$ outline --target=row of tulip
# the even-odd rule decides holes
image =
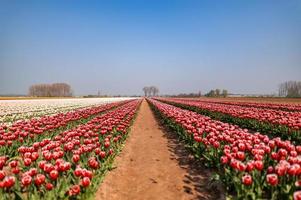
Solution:
[[[186,99],[182,99],[160,98],[158,100],[187,109],[198,112],[198,113],[209,116],[214,119],[230,123],[236,124],[242,127],[265,133],[274,137],[279,136],[284,139],[288,139],[293,141],[297,143],[301,143],[301,112],[290,112],[278,110],[246,107],[230,105],[209,103],[210,102],[204,102]]]
[[[27,120],[33,118],[38,118],[47,115],[54,115],[58,113],[65,113],[73,110],[87,108],[87,107],[98,106],[98,105],[83,106],[81,105],[71,105],[73,106],[69,106],[56,108],[47,109],[38,111],[33,111],[21,113],[7,114],[0,116],[0,121],[7,126],[10,126],[16,122],[22,120]]]
[[[137,110],[140,104],[141,100],[133,100],[118,106],[117,108],[97,116],[86,123],[60,133],[51,138],[47,138],[28,146],[22,145],[17,150],[19,154],[14,157],[5,154],[0,157],[0,193],[1,199],[87,199],[93,196],[98,185],[105,173],[109,168],[116,153],[120,150],[121,144],[126,137],[129,128]]]
[[[270,109],[280,110],[294,112],[300,112],[301,110],[301,104],[285,103],[275,103],[259,102],[241,101],[231,101],[220,99],[196,99],[194,98],[189,100],[198,101],[212,103],[229,105],[233,105],[247,107],[263,108]]]
[[[6,154],[15,155],[16,153],[15,149],[16,149],[22,145],[29,145],[46,137],[50,137],[58,132],[71,128],[79,124],[84,123],[91,118],[103,112],[125,103],[127,101],[118,102],[106,104],[89,108],[83,109],[74,110],[66,113],[60,113],[55,115],[49,116],[48,115],[38,118],[33,118],[29,120],[24,120],[13,123],[11,126],[4,125],[0,125],[0,154]]]
[[[236,125],[220,122],[194,112],[170,105],[153,99],[148,99],[152,107],[163,119],[165,123],[176,131],[181,138],[185,140],[193,151],[196,157],[200,157],[205,160],[206,164],[217,169],[219,179],[224,182],[230,196],[236,199],[260,199],[264,198],[269,199],[301,199],[300,183],[301,167],[301,146],[296,146],[289,141],[284,141],[279,138],[270,139],[265,135],[258,133],[250,133],[247,129],[242,129]]]
[[[0,122],[5,124],[10,125],[16,121],[30,119],[35,117],[39,117],[47,115],[52,115],[58,113],[64,113],[72,110],[90,107],[124,100],[128,100],[130,98],[72,98],[68,99],[43,99],[21,100],[0,100]]]

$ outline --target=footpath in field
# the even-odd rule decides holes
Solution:
[[[112,200],[139,199],[147,200],[162,199],[223,199],[221,193],[216,190],[211,189],[207,186],[209,181],[209,172],[205,169],[196,164],[194,160],[185,149],[182,144],[178,142],[174,134],[165,132],[160,126],[156,120],[147,102],[144,100],[126,143],[122,152],[115,160],[114,165],[116,168],[108,173],[96,194],[96,200],[108,199]]]

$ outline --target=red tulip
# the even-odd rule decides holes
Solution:
[[[226,156],[222,156],[220,160],[221,163],[223,164],[227,164],[229,160],[228,159]]]
[[[261,171],[262,170],[264,166],[262,161],[256,160],[254,163],[255,168],[259,171]]]
[[[4,181],[4,187],[8,188],[12,187],[15,183],[15,179],[16,180],[14,176],[9,176],[5,178]]]
[[[19,174],[20,172],[20,168],[18,167],[14,167],[16,168],[11,169],[12,173],[15,174]]]
[[[107,140],[104,144],[105,148],[108,148],[110,146],[110,142],[108,141]]]
[[[271,166],[269,166],[267,170],[267,173],[270,174],[274,172],[274,168]]]
[[[287,173],[292,176],[299,175],[300,173],[300,171],[301,169],[299,164],[294,164],[292,165],[288,168]]]
[[[13,168],[17,167],[18,163],[18,161],[16,160],[14,160],[10,162],[9,165],[12,169]]]
[[[106,157],[106,152],[105,151],[101,151],[99,154],[102,159]]]
[[[5,172],[1,170],[0,173],[0,180],[3,180],[5,178],[6,174]]]
[[[80,156],[78,154],[74,154],[72,158],[72,160],[75,164],[76,163],[80,160]]]
[[[33,152],[31,155],[31,160],[35,161],[39,158],[39,154],[37,152]]]
[[[99,167],[99,164],[97,160],[95,159],[97,158],[91,157],[90,159],[89,157],[88,164],[91,168],[96,169]]]
[[[242,180],[243,184],[248,186],[252,184],[252,179],[251,175],[247,175],[249,174],[245,175],[242,177]]]
[[[52,179],[50,180],[56,180],[58,178],[59,174],[57,170],[53,170],[49,173],[49,177]]]
[[[244,152],[238,151],[236,154],[237,159],[241,160],[242,162],[245,158],[245,156]]]
[[[29,158],[25,158],[24,161],[24,165],[26,166],[30,166],[32,162],[33,161]]]
[[[45,186],[48,191],[52,190],[54,186],[52,185],[54,184],[48,183],[47,182]]]
[[[45,176],[42,174],[37,174],[34,180],[36,185],[39,186],[45,183]]]
[[[43,160],[39,162],[38,165],[40,169],[44,169],[44,167],[47,162],[48,161]]]
[[[91,180],[93,175],[92,171],[91,171],[84,169],[82,171],[82,175],[86,177],[89,177]]]
[[[297,191],[296,192],[295,191],[293,195],[294,199],[295,200],[301,200],[301,191]]]
[[[37,175],[38,171],[36,168],[32,168],[29,170],[29,174],[32,176],[33,176]]]
[[[284,176],[285,175],[287,170],[285,166],[283,165],[277,165],[275,168],[276,173],[280,176]]]
[[[267,183],[268,183],[273,186],[276,186],[278,183],[278,178],[277,174],[268,174],[266,177],[266,179]]]
[[[296,188],[297,187],[300,187],[301,185],[301,180],[297,180],[295,183]]]
[[[82,169],[78,168],[77,167],[74,171],[74,175],[78,177],[82,176]]]
[[[79,185],[75,185],[71,187],[68,192],[69,195],[72,196],[78,195],[80,192],[80,186]]]
[[[90,184],[91,183],[90,178],[86,177],[83,177],[82,181],[81,182],[82,186],[84,187],[88,187]]]
[[[27,186],[31,184],[32,180],[32,177],[30,175],[26,175],[22,177],[21,182],[23,186]]]

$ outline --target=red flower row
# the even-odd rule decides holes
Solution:
[[[213,99],[208,100],[202,99],[188,99],[192,101],[197,101],[207,103],[223,104],[228,105],[233,105],[247,107],[262,108],[267,109],[271,109],[289,111],[293,112],[297,111],[300,112],[301,110],[301,104],[294,104],[282,103],[278,103],[256,102],[237,101],[229,101]],[[181,101],[181,98],[177,98],[180,99]]]
[[[66,185],[66,188],[59,188],[66,195],[76,195],[87,192],[89,187],[92,183],[93,177],[98,177],[103,176],[102,172],[105,168],[107,158],[114,153],[122,139],[125,139],[125,135],[132,121],[141,101],[139,100],[132,100],[114,109],[94,118],[85,124],[80,125],[75,128],[60,133],[51,139],[44,139],[29,146],[22,146],[18,148],[19,156],[16,158],[9,158],[9,156],[0,156],[0,188],[5,188],[1,191],[6,195],[12,195],[16,192],[27,194],[29,199],[32,192],[41,197],[46,198],[51,191],[53,196],[57,195],[62,192],[57,190],[57,186]]]
[[[5,125],[0,125],[0,146],[12,146],[14,143],[14,147],[20,145],[29,139],[34,140],[35,137],[45,133],[53,131],[61,127],[65,127],[71,122],[87,118],[113,108],[117,106],[125,103],[125,101],[119,102],[111,103],[94,107],[76,110],[65,113],[60,113],[55,115],[49,116],[44,116],[40,118],[33,118],[29,120],[24,120],[16,122],[9,127]]]
[[[234,182],[231,177],[236,177],[241,178],[243,185],[248,186],[254,184],[253,191],[259,194],[261,190],[267,191],[278,190],[278,194],[289,195],[298,188],[297,184],[301,173],[301,146],[295,146],[289,141],[284,141],[279,138],[270,139],[265,135],[258,133],[250,133],[248,130],[239,128],[238,126],[213,120],[208,117],[202,115],[151,99],[150,101],[166,118],[170,119],[185,129],[186,133],[193,138],[194,143],[201,150],[200,154],[204,155],[210,162],[214,163],[222,169],[225,175],[238,187],[240,187],[241,182]],[[281,184],[280,187],[273,187],[279,184]],[[249,190],[248,187],[243,190]],[[245,191],[241,194],[247,194]]]
[[[284,125],[296,130],[301,129],[301,112],[291,112],[279,110],[270,109],[254,107],[247,107],[238,105],[222,104],[208,102],[192,100],[188,99],[177,99],[165,98],[161,100],[168,102],[170,102],[182,104],[195,107],[206,110],[228,114],[232,116],[244,119],[253,119],[270,123],[275,124]]]

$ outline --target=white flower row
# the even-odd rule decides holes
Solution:
[[[34,117],[38,117],[46,115],[50,115],[63,112],[62,113],[77,109],[99,105],[119,101],[129,99],[125,97],[123,98],[82,98],[60,99],[41,99],[19,100],[0,100],[0,124],[10,125],[14,122],[20,120],[29,119]]]

